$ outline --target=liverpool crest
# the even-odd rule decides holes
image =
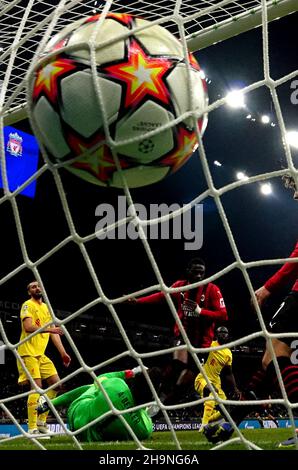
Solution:
[[[9,139],[7,143],[7,147],[6,150],[12,155],[16,157],[22,156],[22,144],[23,138],[20,136],[19,136],[17,132],[13,133],[10,133],[9,135]]]

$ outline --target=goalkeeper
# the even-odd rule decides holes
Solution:
[[[67,415],[69,427],[71,431],[76,431],[85,426],[92,421],[108,412],[111,408],[103,392],[95,380],[94,384],[81,386],[63,394],[50,402],[56,407],[67,407]],[[125,410],[149,401],[153,398],[151,392],[140,366],[130,370],[101,374],[97,378],[110,399],[114,407],[118,410]],[[111,414],[101,420],[85,429],[79,434],[78,438],[82,441],[92,442],[101,441],[130,440],[132,437],[122,420],[115,414]],[[143,440],[149,438],[153,431],[153,427],[151,418],[145,409],[144,408],[134,411],[130,411],[123,414],[124,419],[134,432],[138,439]],[[154,386],[158,386],[160,379],[159,369],[153,368],[147,371]],[[37,410],[38,413],[43,413],[50,408],[44,397],[41,396]]]

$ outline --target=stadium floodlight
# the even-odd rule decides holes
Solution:
[[[214,163],[215,166],[221,167],[222,166],[222,162],[221,164],[218,160],[215,160]]]
[[[261,184],[260,190],[263,195],[267,196],[272,194],[272,187],[271,183],[265,183]]]
[[[248,180],[248,176],[243,172],[242,171],[238,171],[236,174],[236,178],[239,180]]]
[[[236,109],[245,107],[245,100],[243,92],[240,90],[231,90],[226,96],[226,102],[229,107]]]
[[[270,123],[270,119],[268,115],[262,115],[261,118],[261,122],[264,124],[268,124]]]
[[[286,135],[286,137],[288,144],[292,147],[296,149],[298,149],[298,131],[288,131]]]

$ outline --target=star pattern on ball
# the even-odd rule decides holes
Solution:
[[[99,180],[106,183],[110,180],[117,169],[113,157],[109,148],[106,144],[102,143],[100,146],[100,141],[104,139],[97,136],[96,140],[86,143],[83,142],[79,139],[72,135],[69,140],[73,152],[80,157],[71,164],[72,167],[86,172],[92,175]],[[129,165],[125,160],[121,159],[120,163],[122,169],[129,167]],[[94,150],[96,143],[100,147]]]
[[[90,154],[87,148],[81,147],[81,153],[87,152],[83,156],[74,162],[71,166],[77,169],[83,170],[91,174],[99,180],[105,182],[109,181],[109,180],[115,171],[115,164],[108,148],[106,145],[102,145],[99,149]]]
[[[173,64],[170,59],[162,58],[156,58],[149,56],[135,40],[132,40],[128,48],[128,57],[127,62],[122,61],[118,64],[109,66],[104,69],[108,74],[109,79],[115,79],[126,83],[127,89],[125,99],[125,107],[136,106],[140,103],[140,101],[148,95],[154,97],[159,101],[168,105],[170,97],[168,89],[163,79]]]
[[[188,57],[190,65],[196,70],[200,70],[199,64],[198,63],[196,59],[192,53],[188,53]]]
[[[196,135],[194,131],[188,131],[183,127],[179,127],[178,135],[178,139],[176,150],[168,156],[164,158],[161,162],[162,165],[171,167],[171,172],[174,172],[184,165],[189,158],[197,148],[198,146]]]
[[[32,97],[35,101],[44,93],[52,104],[54,107],[57,102],[58,92],[58,88],[57,84],[58,78],[69,73],[71,71],[77,69],[77,66],[73,60],[65,58],[56,58],[51,62],[41,67],[37,72],[36,80],[35,80]]]

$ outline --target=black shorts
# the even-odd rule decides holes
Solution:
[[[293,332],[298,333],[298,292],[292,290],[282,303],[280,307],[270,320],[268,329],[273,333],[289,333]],[[292,337],[279,338],[279,339],[290,346],[294,338]]]
[[[196,375],[200,372],[197,365],[195,361],[190,353],[188,353],[188,359],[187,368],[190,370]],[[173,346],[179,346],[185,344],[185,343],[181,335],[175,337],[173,341]],[[196,354],[196,355],[200,363],[204,363],[207,360],[209,352],[207,353],[208,352],[204,353]]]

